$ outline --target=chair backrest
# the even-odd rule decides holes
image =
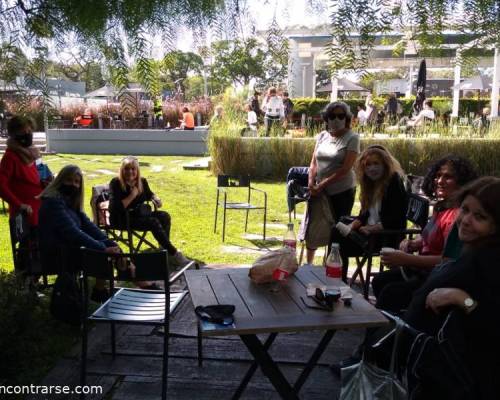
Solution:
[[[425,177],[411,174],[407,174],[406,176],[405,185],[408,193],[413,193],[418,195],[422,195],[423,193],[422,189],[422,185]]]
[[[414,193],[410,193],[408,196],[408,205],[407,212],[406,216],[409,221],[423,229],[427,223],[429,218],[429,213],[430,201],[426,198]]]
[[[163,280],[168,286],[169,274],[168,254],[166,250],[160,250],[152,252],[129,254],[125,253],[115,254],[108,253],[85,248],[81,248],[82,256],[82,269],[85,277],[92,277],[112,281],[116,279],[123,281],[148,281]]]
[[[109,201],[109,184],[100,184],[92,187],[92,194],[90,202],[93,217],[93,221],[97,226],[102,228],[109,226],[109,213],[108,209]]]
[[[217,180],[217,186],[220,187],[250,187],[250,176],[248,175],[235,176],[227,175],[218,175]]]

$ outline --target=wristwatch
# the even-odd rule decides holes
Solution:
[[[467,312],[471,311],[474,307],[475,305],[475,301],[471,298],[469,297],[464,300],[464,305]]]

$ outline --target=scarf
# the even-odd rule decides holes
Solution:
[[[27,148],[21,146],[14,138],[10,137],[7,140],[7,148],[11,150],[17,154],[25,164],[29,165],[30,164],[40,157],[40,152],[38,148],[34,146],[31,146]]]

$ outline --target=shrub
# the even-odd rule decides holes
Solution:
[[[217,136],[211,136],[209,149],[212,159],[212,169],[215,174],[249,174],[254,177],[284,180],[288,169],[293,166],[305,166],[309,165],[315,142],[313,138],[296,139],[284,138],[248,138]],[[397,157],[405,171],[421,175],[425,173],[429,164],[445,154],[452,153],[468,158],[477,168],[480,174],[489,175],[500,175],[500,139],[462,139],[458,140],[454,138],[430,139],[426,138],[418,139],[409,139],[395,138],[381,139],[365,138],[361,140],[362,148],[372,144],[383,144]]]

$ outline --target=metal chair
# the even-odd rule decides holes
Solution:
[[[415,227],[407,229],[399,229],[391,230],[385,229],[371,233],[368,237],[368,243],[361,257],[356,257],[357,268],[351,278],[351,285],[359,275],[363,291],[364,298],[368,299],[369,287],[371,279],[376,273],[372,273],[372,258],[380,255],[377,245],[381,238],[390,236],[395,237],[408,235],[410,236],[420,233],[427,223],[429,218],[429,209],[430,203],[428,199],[415,193],[410,193],[408,199],[408,203],[406,215],[407,220]],[[366,274],[363,276],[363,266],[367,266]],[[380,272],[384,269],[381,263]]]
[[[168,253],[164,250],[150,253],[134,254],[113,254],[82,248],[82,272],[80,279],[84,309],[82,316],[82,331],[81,382],[82,387],[86,384],[87,366],[88,331],[88,322],[101,323],[109,323],[111,330],[111,353],[114,358],[117,354],[116,349],[116,335],[115,324],[147,325],[161,327],[164,329],[163,339],[162,394],[162,400],[167,398],[168,358],[169,318],[175,308],[183,299],[188,291],[170,293],[170,285],[182,276],[187,269],[194,265],[193,261],[171,275],[169,271]],[[95,311],[88,315],[88,277],[107,280],[110,288],[111,297]],[[115,279],[132,281],[163,280],[165,291],[124,288],[115,288],[114,283]],[[116,279],[115,269],[119,269]]]
[[[223,207],[223,217],[222,240],[225,241],[226,214],[226,210],[235,210],[246,211],[245,228],[245,232],[247,232],[248,216],[250,210],[263,210],[263,240],[265,240],[267,211],[267,193],[259,189],[252,187],[249,176],[240,176],[218,175],[217,193],[214,228],[214,233],[217,233],[217,223],[219,206]],[[228,202],[228,193],[229,189],[243,189],[248,189],[247,202]],[[263,205],[257,205],[251,204],[251,194],[253,190],[262,194],[264,203]],[[222,192],[222,202],[220,198]]]
[[[111,239],[124,244],[128,247],[130,253],[138,253],[143,244],[148,246],[148,248],[157,249],[158,247],[152,243],[146,238],[148,231],[143,231],[131,228],[130,221],[130,211],[126,211],[126,224],[125,229],[115,227],[110,224],[109,201],[109,183],[92,187],[92,196],[90,202],[93,214],[94,223],[100,228],[104,230]],[[137,245],[134,245],[134,239],[138,239]]]
[[[286,180],[287,186],[287,201],[289,217],[289,222],[291,222],[291,218],[292,210],[294,215],[294,219],[296,219],[296,205],[301,202],[307,201],[307,197],[303,195],[307,189],[308,183],[308,167],[291,167],[288,172]],[[301,190],[297,190],[298,187]]]

